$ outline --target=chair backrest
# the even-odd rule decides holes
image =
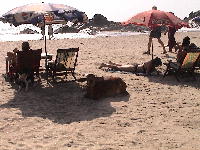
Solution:
[[[13,52],[7,52],[7,61],[8,59],[10,63],[11,62],[12,64],[12,62],[16,61],[16,54]]]
[[[36,68],[40,67],[40,63],[41,57],[42,49],[34,49],[36,50],[32,50],[33,54],[33,62],[34,68]]]
[[[66,69],[73,69],[71,70],[75,69],[75,68],[77,61],[79,48],[69,48],[67,49],[59,49],[57,50],[57,54],[55,64],[57,65],[62,64],[65,68]]]
[[[187,53],[187,55],[185,57],[181,66],[182,69],[185,69],[194,67],[194,66],[198,59],[200,55],[200,52],[191,52]]]
[[[35,71],[35,69],[37,69],[40,65],[41,55],[42,49],[37,49],[37,50],[21,51],[17,52],[17,68],[18,72],[19,72],[25,69],[25,70],[29,69],[30,71],[30,69]]]

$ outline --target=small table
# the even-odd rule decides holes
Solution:
[[[45,59],[52,60],[53,54],[47,53],[48,54],[44,53],[41,53],[41,59]]]

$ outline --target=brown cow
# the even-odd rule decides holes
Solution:
[[[88,74],[86,78],[87,84],[87,88],[86,90],[87,92],[85,96],[86,98],[95,99],[103,98],[113,96],[115,96],[121,94],[126,95],[129,93],[126,90],[126,84],[121,78],[117,77],[111,77],[113,76],[107,77],[96,77],[96,76],[92,74]]]

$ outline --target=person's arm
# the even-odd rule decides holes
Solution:
[[[145,74],[147,75],[151,75],[150,74],[152,71],[153,66],[152,65],[152,61],[151,61],[144,63]]]

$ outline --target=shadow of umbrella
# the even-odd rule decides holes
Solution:
[[[65,82],[67,83],[57,84],[53,85],[53,87],[38,87],[32,90],[27,93],[16,93],[13,99],[10,100],[6,103],[1,105],[0,108],[16,108],[20,110],[23,117],[40,117],[44,119],[48,119],[54,122],[61,124],[69,124],[75,122],[86,121],[95,119],[101,117],[107,117],[113,114],[113,112],[116,112],[116,109],[111,106],[111,101],[128,101],[129,97],[128,96],[116,97],[110,97],[105,99],[95,100],[88,99],[84,98],[85,91],[78,83],[74,82]]]

